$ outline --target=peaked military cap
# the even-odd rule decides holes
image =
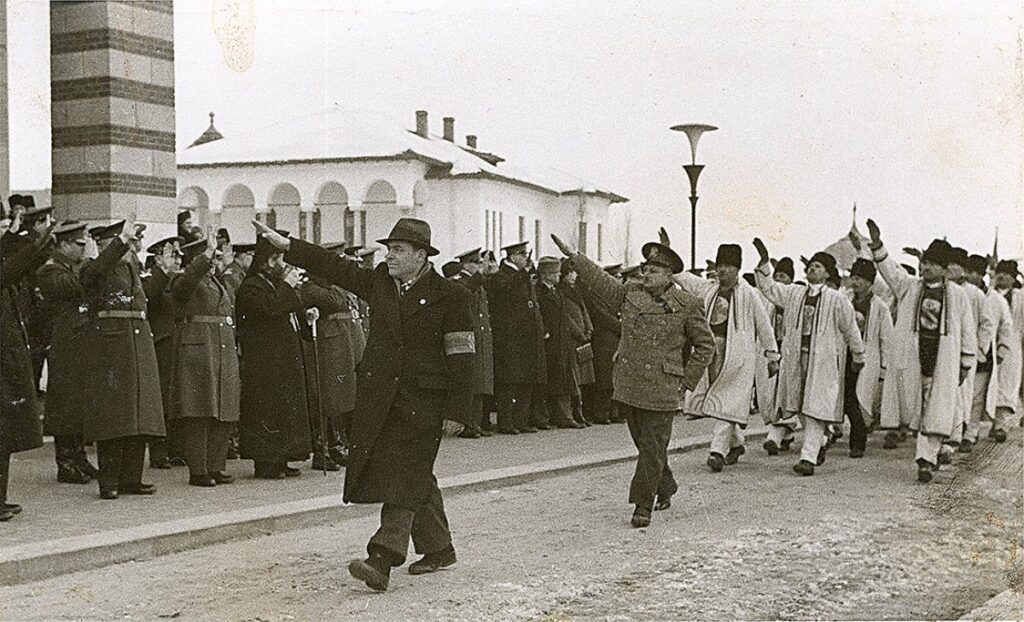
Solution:
[[[502,247],[501,250],[507,254],[505,255],[511,255],[520,252],[526,252],[529,242],[525,241],[521,241]]]
[[[655,242],[649,242],[642,247],[642,253],[645,259],[645,264],[658,265],[669,268],[672,274],[678,274],[684,270],[684,264],[681,258],[668,246]]]
[[[480,254],[482,249],[478,246],[477,248],[464,252],[456,256],[456,259],[463,262],[469,261],[474,262],[479,262],[481,258]]]
[[[146,250],[147,253],[155,255],[162,254],[165,245],[170,244],[173,246],[176,243],[180,244],[182,240],[177,236],[172,236],[155,242],[149,246]]]

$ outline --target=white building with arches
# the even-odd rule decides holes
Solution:
[[[476,245],[493,250],[520,240],[532,242],[536,255],[557,253],[548,235],[554,233],[573,242],[598,262],[622,257],[622,241],[608,229],[612,204],[627,202],[626,198],[555,170],[525,171],[476,148],[476,137],[468,136],[464,147],[454,142],[454,119],[445,118],[442,136],[429,133],[427,112],[417,112],[415,130],[409,130],[370,114],[334,107],[235,136],[220,137],[212,125],[201,138],[178,154],[178,207],[193,210],[201,224],[227,228],[234,241],[252,242],[255,234],[249,220],[256,218],[316,243],[343,241],[350,245],[371,243],[386,236],[399,216],[421,218],[431,224],[434,245],[441,251],[441,261]]]

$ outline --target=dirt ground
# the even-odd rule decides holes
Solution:
[[[203,619],[264,621],[328,619],[415,620],[920,619],[955,619],[1008,588],[1024,590],[1021,429],[1003,445],[984,441],[971,455],[960,455],[927,486],[916,483],[911,441],[898,450],[882,451],[880,437],[871,438],[867,458],[853,460],[838,446],[813,478],[800,478],[790,471],[795,453],[769,457],[753,442],[740,463],[717,475],[707,471],[701,451],[671,458],[681,488],[669,511],[656,513],[652,527],[636,530],[627,525],[631,509],[625,502],[631,464],[597,468],[505,488],[467,492],[447,500],[459,561],[456,568],[416,578],[397,568],[387,594],[376,594],[346,574],[347,561],[364,555],[364,543],[376,527],[375,516],[238,542],[0,589],[0,619]]]

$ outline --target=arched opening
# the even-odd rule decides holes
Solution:
[[[250,222],[256,217],[254,196],[252,192],[246,185],[236,184],[229,187],[225,192],[222,199],[222,209],[220,221],[220,226],[227,229],[234,243],[255,243],[255,232]]]
[[[348,194],[345,188],[340,183],[331,181],[326,183],[320,188],[315,201],[315,211],[313,215],[313,242],[317,244],[344,241],[347,246],[355,245],[355,221],[354,214],[348,206]]]
[[[394,187],[388,182],[383,180],[379,180],[372,183],[367,190],[364,203],[365,210],[361,235],[362,240],[370,241],[385,238],[397,220],[402,216],[397,206],[397,194]]]
[[[300,209],[300,196],[298,190],[292,185],[288,183],[281,183],[274,188],[269,197],[268,203],[273,219],[273,227],[286,230],[292,235],[306,240],[306,235],[300,225]]]

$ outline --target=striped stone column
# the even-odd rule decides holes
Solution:
[[[133,214],[152,228],[147,237],[151,240],[176,230],[176,177],[175,148],[173,6],[170,0],[149,0],[142,2],[114,0],[106,1],[51,2],[52,191],[56,217],[98,221],[118,219]]]
[[[6,204],[7,198],[10,193],[9,140],[8,94],[9,89],[7,67],[7,43],[6,0],[0,0],[0,200]]]

